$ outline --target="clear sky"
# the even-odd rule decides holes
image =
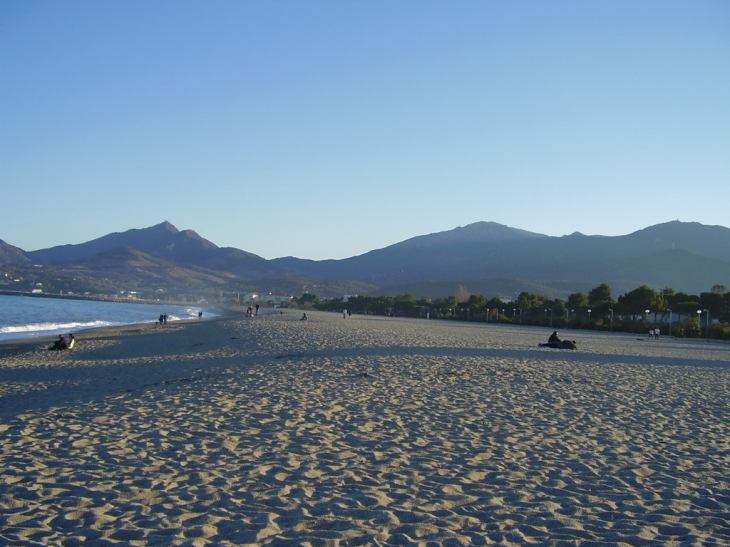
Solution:
[[[354,1],[123,1],[0,1],[0,238],[27,251],[94,239],[108,233],[152,226],[167,219],[180,229],[192,229],[218,245],[235,247],[264,257],[345,258],[407,239],[480,221],[490,221],[554,236],[572,233],[619,235],[673,219],[730,226],[730,3],[726,1]]]

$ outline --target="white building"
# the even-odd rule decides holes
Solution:
[[[252,293],[243,295],[243,301],[254,302],[269,302],[281,304],[282,303],[290,303],[294,296],[284,295],[275,295],[270,293],[266,294]]]

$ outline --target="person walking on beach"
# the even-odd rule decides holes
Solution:
[[[258,314],[260,305],[257,303],[255,306],[255,316],[259,315]]]
[[[168,315],[165,313],[163,317],[164,317],[164,323],[166,326],[168,319]]]
[[[162,325],[164,321],[164,314],[160,314],[159,318],[158,321],[159,319],[159,324]]]

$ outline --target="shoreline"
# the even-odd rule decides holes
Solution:
[[[58,336],[58,332],[52,334],[36,335],[29,334],[30,331],[19,333],[14,333],[8,338],[0,339],[0,358],[3,354],[3,347],[16,343],[21,344],[25,342],[55,340]],[[182,321],[192,321],[211,318],[205,314],[215,314],[214,317],[235,313],[234,306],[230,305],[215,304],[205,307],[203,318],[193,317],[175,320],[175,322]],[[119,326],[150,324],[154,324],[158,322],[154,319],[146,319],[142,322],[136,322],[126,323],[116,326],[112,325],[84,327],[70,328],[67,334],[73,332],[74,334],[90,332],[98,329],[115,328]],[[67,298],[73,300],[127,304],[139,304],[147,306],[158,303],[152,302],[130,301],[118,300],[114,301],[110,300],[99,300],[84,298]],[[178,307],[185,307],[185,304],[169,304]],[[65,299],[66,297],[51,296],[51,298],[58,299]],[[201,306],[194,306],[190,305],[187,307],[193,307],[198,308]],[[3,295],[6,296],[19,296],[17,295]],[[32,295],[38,297],[41,295]]]
[[[67,353],[38,349],[0,359],[0,464],[5,469],[0,497],[0,544],[100,544],[123,542],[145,545],[465,545],[494,544],[510,547],[525,544],[552,547],[558,543],[608,545],[720,544],[729,543],[730,483],[726,475],[730,450],[730,346],[672,339],[651,342],[569,331],[560,333],[578,342],[578,351],[538,348],[550,332],[537,328],[512,329],[474,324],[308,312],[309,321],[300,321],[301,310],[277,309],[254,318],[235,313],[203,320],[94,329]]]

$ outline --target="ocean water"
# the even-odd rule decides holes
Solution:
[[[161,304],[141,304],[20,296],[0,296],[0,340],[35,337],[60,334],[75,333],[85,329],[143,323],[156,321],[161,314],[167,313],[169,321],[197,319],[199,311],[203,311],[205,318],[217,315],[201,307]]]

